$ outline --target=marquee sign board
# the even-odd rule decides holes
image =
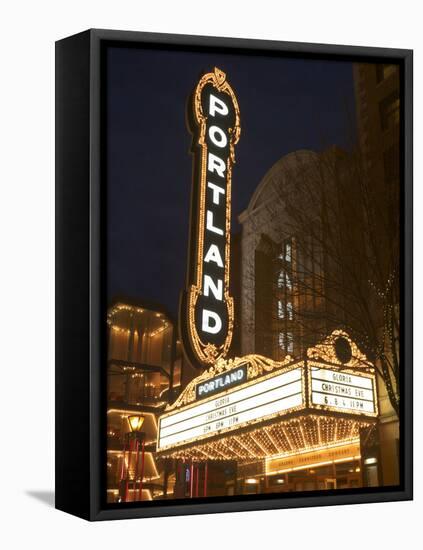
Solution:
[[[223,71],[215,67],[214,71],[203,75],[194,92],[188,115],[193,136],[194,170],[191,205],[189,260],[187,279],[187,288],[182,295],[180,313],[181,334],[185,352],[195,366],[202,367],[212,364],[228,352],[232,338],[234,318],[233,298],[229,295],[230,267],[231,178],[233,165],[235,161],[235,147],[240,135],[240,117],[237,99]]]
[[[311,363],[309,373],[310,405],[329,410],[343,412],[349,412],[373,416],[377,414],[376,382],[373,374],[360,373],[354,374],[348,371],[335,370],[324,367],[320,364]]]
[[[254,424],[267,418],[277,416],[289,410],[301,407],[304,403],[303,380],[301,366],[287,371],[278,372],[258,380],[253,384],[245,384],[242,388],[229,390],[216,397],[187,408],[164,415],[159,419],[157,450],[160,451],[164,449],[202,440],[224,432],[232,431],[249,424]]]

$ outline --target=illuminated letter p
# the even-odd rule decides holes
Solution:
[[[229,110],[228,109],[227,105],[221,100],[212,94],[210,94],[209,113],[211,116],[215,116],[216,112],[224,116],[228,115]]]

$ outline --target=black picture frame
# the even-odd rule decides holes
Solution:
[[[412,458],[413,411],[412,376],[413,323],[412,314],[412,120],[413,54],[411,50],[269,41],[91,29],[56,42],[56,386],[56,508],[88,520],[101,520],[333,505],[410,500],[412,496],[413,465]],[[251,496],[224,498],[204,498],[198,503],[183,499],[176,501],[154,501],[140,505],[135,503],[117,507],[105,504],[101,494],[104,481],[104,384],[105,316],[106,308],[104,264],[106,251],[103,233],[105,220],[104,161],[105,130],[102,125],[104,104],[104,57],[101,52],[107,45],[119,43],[129,47],[144,45],[173,49],[210,50],[302,57],[386,62],[390,60],[400,64],[402,72],[401,129],[404,147],[401,152],[402,200],[401,207],[402,269],[402,334],[401,465],[401,484],[397,487],[381,487],[364,489],[353,493],[343,490],[295,494]]]

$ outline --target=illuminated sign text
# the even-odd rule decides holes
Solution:
[[[311,405],[325,406],[333,410],[337,409],[356,413],[371,414],[376,413],[375,404],[375,398],[374,377],[359,376],[348,373],[323,368],[311,367]]]
[[[247,365],[242,365],[242,366],[205,381],[196,385],[196,398],[199,399],[209,396],[243,383],[247,381]]]
[[[191,243],[190,247],[187,291],[183,295],[180,314],[184,348],[194,364],[205,365],[214,363],[217,359],[226,355],[232,339],[233,325],[233,299],[229,294],[231,191],[232,166],[235,160],[234,147],[239,138],[240,130],[239,110],[235,95],[223,72],[216,68],[214,72],[205,74],[200,80],[195,90],[191,118],[191,127],[194,137],[194,173],[191,212]]]

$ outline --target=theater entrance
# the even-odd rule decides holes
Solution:
[[[362,485],[360,460],[353,460],[349,462],[335,463],[306,469],[268,477],[266,492],[290,492],[339,489],[356,488],[361,487]]]
[[[266,492],[283,492],[356,488],[362,486],[362,480],[360,446],[359,439],[343,445],[337,445],[314,451],[303,452],[289,457],[276,457],[270,458],[266,461],[265,470]]]

